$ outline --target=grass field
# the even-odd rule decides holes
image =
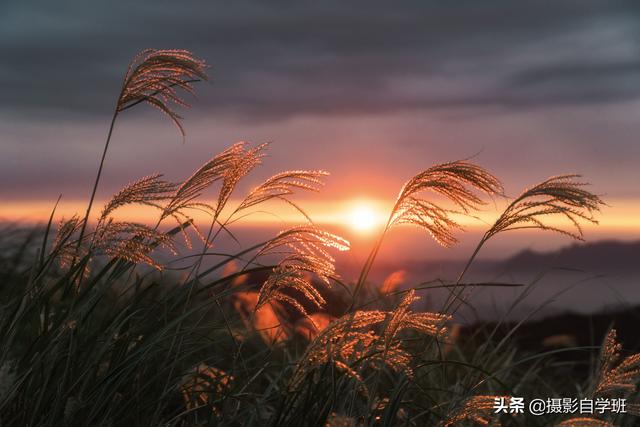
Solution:
[[[486,242],[508,231],[531,228],[582,239],[581,223],[593,222],[603,202],[575,175],[554,176],[521,192],[490,225],[456,280],[432,282],[419,289],[448,288],[450,297],[434,312],[413,311],[412,304],[418,297],[415,288],[401,288],[393,277],[383,284],[373,284],[367,278],[388,233],[407,225],[423,230],[443,246],[456,244],[457,216],[472,215],[492,197],[504,197],[501,181],[483,168],[467,160],[429,166],[405,183],[356,281],[346,283],[334,266],[334,253],[350,249],[347,240],[319,228],[295,200],[296,193],[320,191],[326,171],[290,170],[275,174],[244,195],[236,195],[237,184],[259,166],[269,146],[238,143],[215,155],[181,183],[166,182],[160,174],[140,178],[119,191],[99,211],[94,204],[117,117],[142,103],[161,110],[185,134],[176,108],[185,105],[182,95],[208,76],[206,64],[186,51],[147,50],[134,59],[126,73],[86,212],[59,221],[54,210],[46,227],[26,230],[12,225],[3,230],[0,271],[0,426],[116,425],[408,425],[538,425],[589,426],[634,425],[639,408],[633,401],[640,376],[640,354],[625,355],[612,329],[601,348],[572,346],[541,352],[521,351],[509,341],[520,325],[512,325],[506,333],[493,324],[463,336],[453,317],[477,286],[520,286],[512,283],[465,283],[465,275]],[[233,238],[233,225],[249,212],[275,200],[295,207],[300,213],[301,223],[256,245],[231,253],[216,253],[216,241],[222,236]],[[496,399],[506,396],[526,398],[628,398],[626,413],[580,414],[495,414]],[[156,211],[152,225],[117,220],[113,213],[129,205],[143,205]],[[593,354],[588,376],[576,375],[576,366],[557,354]],[[156,256],[160,252],[181,263],[181,271],[171,270]],[[196,225],[191,216],[195,212],[207,211],[211,221]],[[179,254],[179,246],[190,247],[190,255]],[[525,298],[531,285],[525,285],[520,301]],[[242,201],[230,207],[232,195]]]

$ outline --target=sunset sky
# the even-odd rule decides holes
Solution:
[[[604,210],[600,230],[588,230],[594,238],[640,239],[640,31],[640,3],[636,1],[588,0],[455,2],[409,1],[400,6],[389,1],[257,2],[88,2],[6,1],[0,3],[0,183],[0,219],[44,220],[60,192],[62,214],[81,209],[90,192],[114,103],[127,63],[136,52],[147,47],[188,49],[211,64],[211,83],[199,84],[192,109],[184,112],[187,135],[184,145],[177,130],[157,113],[141,107],[119,117],[98,197],[103,199],[129,181],[160,171],[170,180],[181,180],[212,156],[236,141],[273,142],[264,165],[246,180],[243,190],[282,169],[325,169],[332,173],[323,192],[302,203],[320,221],[347,226],[360,200],[378,216],[389,205],[406,179],[435,163],[470,157],[503,179],[509,196],[553,174],[581,172],[610,206]],[[278,210],[279,219],[266,226],[279,226],[287,213]],[[487,207],[487,222],[496,211],[492,204]],[[267,217],[252,224],[264,227]]]

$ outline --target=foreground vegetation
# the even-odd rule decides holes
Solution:
[[[126,73],[86,213],[54,223],[55,209],[46,229],[24,234],[15,229],[3,230],[4,249],[0,262],[0,425],[326,425],[463,425],[467,424],[542,425],[633,425],[636,408],[630,399],[626,414],[566,415],[494,414],[494,400],[502,396],[545,397],[633,397],[639,380],[640,355],[622,356],[614,331],[609,332],[591,377],[573,382],[557,376],[568,369],[553,358],[554,353],[522,354],[508,342],[516,327],[497,340],[496,329],[478,330],[474,336],[460,341],[453,318],[475,287],[509,284],[464,284],[464,276],[485,243],[506,231],[535,228],[581,238],[580,221],[592,221],[602,201],[573,175],[555,176],[527,189],[502,212],[483,237],[456,281],[442,281],[419,288],[448,288],[450,296],[438,312],[412,311],[412,303],[418,298],[416,288],[398,289],[393,280],[378,288],[366,280],[386,235],[399,226],[410,224],[424,230],[445,247],[456,243],[457,215],[472,215],[490,197],[504,197],[500,180],[473,162],[459,161],[433,166],[407,180],[356,283],[344,283],[334,268],[333,252],[348,250],[349,242],[317,227],[293,198],[295,192],[318,191],[327,172],[295,170],[276,173],[230,206],[237,184],[262,162],[267,146],[238,143],[219,153],[181,183],[166,182],[159,174],[137,180],[116,193],[95,216],[92,211],[114,126],[121,113],[144,102],[161,110],[183,131],[175,106],[185,105],[180,91],[192,92],[194,82],[206,79],[206,65],[186,51],[146,51],[135,58]],[[300,210],[301,223],[263,242],[234,253],[217,253],[213,245],[223,236],[233,237],[233,224],[266,201],[280,201]],[[158,212],[154,226],[117,220],[115,213],[125,205],[144,205]],[[194,210],[210,213],[209,224],[196,224],[191,217]],[[562,228],[547,220],[560,216],[567,221]],[[166,265],[180,261],[182,271],[178,275]],[[178,254],[179,246],[192,248],[189,255]],[[596,351],[592,348],[574,348],[563,351]]]

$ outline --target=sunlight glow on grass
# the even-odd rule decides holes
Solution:
[[[393,200],[383,200],[364,198],[333,200],[305,200],[305,210],[316,223],[345,227],[361,235],[365,235],[381,228],[384,223],[393,204]],[[606,214],[601,218],[599,227],[584,225],[585,230],[599,234],[604,234],[609,238],[635,238],[640,231],[637,219],[640,215],[640,199],[623,198],[608,200],[612,207],[606,208]],[[54,204],[51,200],[3,200],[0,206],[0,222],[33,223],[46,224]],[[270,202],[265,209],[255,209],[252,213],[237,224],[244,226],[272,226],[281,228],[289,224],[298,224],[304,220],[299,213],[290,207],[278,203]],[[137,205],[121,207],[116,214],[119,220],[136,222],[153,225],[149,218],[153,218],[154,208]],[[488,209],[477,214],[481,221],[462,216],[455,219],[469,229],[483,230],[496,218],[496,212],[503,208],[504,202],[500,202],[496,209]],[[69,199],[62,199],[56,210],[56,214],[62,217],[70,217],[75,213],[86,208],[86,201]],[[208,221],[211,217],[195,210],[192,215],[196,221]],[[554,217],[547,223],[555,225],[565,225]],[[372,218],[374,223],[366,225]],[[231,204],[240,202],[232,199]],[[105,203],[104,199],[96,203]],[[360,216],[364,221],[356,220]]]

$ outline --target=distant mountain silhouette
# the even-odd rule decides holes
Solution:
[[[529,250],[525,250],[503,260],[495,260],[479,259],[474,262],[467,276],[482,276],[506,273],[538,273],[551,269],[562,269],[577,270],[594,274],[621,275],[640,274],[640,241],[627,242],[610,240],[591,243],[574,244],[554,251],[540,252]],[[465,265],[466,260],[428,260],[422,261],[414,260],[405,262],[378,260],[374,269],[380,272],[389,272],[401,269],[406,270],[410,275],[427,279],[436,277],[443,278],[455,278]],[[350,273],[355,273],[359,271],[360,265],[344,265],[344,269]]]
[[[631,242],[611,241],[601,241],[587,244],[576,244],[551,252],[536,252],[528,250],[519,253],[501,263],[501,267],[511,271],[537,271],[548,268],[563,268],[580,270],[595,273],[625,273],[640,272],[640,241]]]

